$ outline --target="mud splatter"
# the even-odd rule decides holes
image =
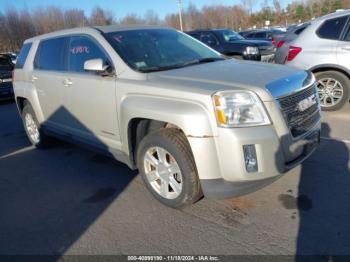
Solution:
[[[255,206],[252,202],[245,198],[241,197],[237,198],[235,198],[233,199],[227,200],[227,202],[230,206],[231,207],[236,210],[245,210],[250,209],[255,207]]]
[[[281,194],[278,199],[286,209],[297,209],[303,211],[307,211],[312,209],[312,201],[309,197],[305,195],[301,195],[297,197],[291,196],[293,195]]]

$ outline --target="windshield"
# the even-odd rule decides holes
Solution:
[[[170,29],[144,29],[140,30],[119,31],[105,34],[107,40],[126,63],[135,70],[142,72],[147,72],[165,70],[187,66],[204,62],[210,62],[222,59],[219,53],[209,48],[183,33]]]
[[[218,31],[222,36],[225,41],[226,42],[230,42],[238,40],[241,40],[246,39],[239,34],[233,31],[227,30],[221,30],[219,31]]]

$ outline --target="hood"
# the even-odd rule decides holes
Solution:
[[[258,94],[263,101],[270,101],[276,98],[292,92],[305,86],[305,81],[310,77],[308,73],[291,67],[257,62],[244,61],[232,59],[204,64],[191,66],[173,70],[153,73],[149,74],[149,80],[154,81],[163,81],[164,85],[171,84],[187,90],[194,86],[198,89],[199,86],[212,94],[217,91],[237,89],[249,90]]]
[[[229,42],[227,43],[230,44],[241,44],[249,46],[253,46],[258,47],[264,46],[268,47],[273,45],[272,44],[271,41],[259,40],[255,40],[244,39],[240,40],[237,40]]]

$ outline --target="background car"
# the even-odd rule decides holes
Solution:
[[[315,75],[318,82],[318,89],[322,110],[338,110],[349,101],[350,77],[350,10],[346,10],[337,12],[321,17],[303,25],[297,29],[285,39],[278,49],[276,56],[276,63],[285,64],[312,71]]]
[[[275,50],[274,46],[269,41],[253,40],[248,40],[243,37],[237,33],[233,31],[226,29],[212,29],[210,30],[199,30],[187,32],[188,34],[204,43],[224,55],[234,57],[239,59],[260,61],[267,62],[271,62],[274,60]]]
[[[275,62],[279,64],[283,64],[286,62],[288,55],[288,51],[289,49],[288,44],[297,38],[310,24],[310,22],[306,22],[306,23],[291,27],[287,30],[286,34],[276,36],[275,39],[277,50],[275,56]]]
[[[0,100],[5,100],[13,98],[12,74],[14,67],[14,66],[9,55],[2,54],[1,56],[0,54]]]
[[[286,32],[284,30],[278,29],[262,29],[260,30],[256,30],[245,34],[245,38],[247,39],[262,40],[269,41],[274,45],[276,44],[274,38],[278,35],[284,35]]]

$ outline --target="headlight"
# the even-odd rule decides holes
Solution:
[[[222,127],[241,127],[254,126],[267,125],[271,123],[263,105],[259,98],[254,93],[247,91],[225,91],[214,94],[213,99],[218,125]]]
[[[246,49],[245,53],[249,55],[255,55],[259,54],[259,49],[256,47],[252,47],[248,46],[247,48],[246,46]]]

